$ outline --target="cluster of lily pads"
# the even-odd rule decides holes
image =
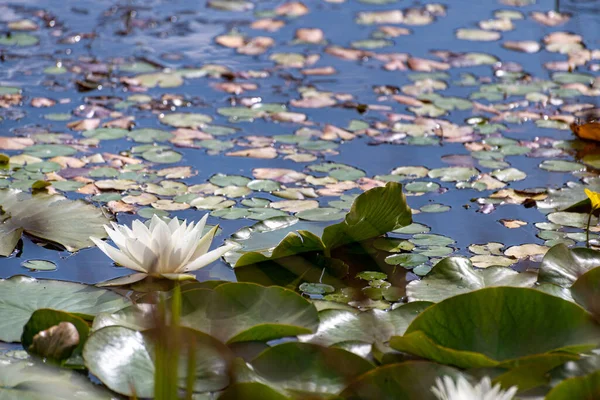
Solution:
[[[398,4],[394,0],[253,2],[246,0],[211,0],[194,4],[170,4],[170,8],[156,13],[157,6],[79,4],[63,13],[32,6],[1,6],[3,80],[0,89],[0,202],[0,254],[38,274],[57,269],[55,262],[21,251],[28,240],[47,248],[76,252],[107,236],[103,226],[134,214],[149,224],[172,215],[196,219],[195,210],[208,211],[213,219],[249,222],[226,240],[225,258],[238,282],[171,282],[156,278],[192,278],[184,262],[173,272],[141,268],[133,252],[120,265],[137,269],[138,274],[111,282],[130,285],[113,291],[83,284],[17,276],[0,281],[0,339],[8,351],[0,353],[0,398],[155,398],[169,360],[177,364],[174,389],[198,399],[272,398],[435,399],[436,378],[473,382],[488,379],[521,398],[600,398],[598,275],[598,208],[583,189],[600,192],[598,146],[572,137],[569,127],[600,116],[595,100],[600,94],[600,49],[581,32],[580,16],[544,8],[533,0],[500,0],[499,9],[447,31],[434,31],[462,7],[453,3]],[[448,219],[461,211],[465,220],[494,221],[498,239],[481,240],[466,227],[458,238],[440,234]],[[213,28],[212,47],[199,62],[191,49],[172,50],[173,43]],[[535,226],[536,243],[504,245],[502,232],[522,232]],[[394,161],[375,171],[351,154],[371,159]],[[345,26],[343,39],[329,23],[331,13]],[[543,221],[523,216],[530,207],[543,212]],[[156,54],[136,46],[150,39]],[[112,44],[122,55],[101,55]],[[409,209],[401,189],[413,200]],[[145,232],[141,221],[132,232]],[[160,301],[150,292],[163,291]],[[593,248],[568,248],[579,243]]]
[[[357,197],[344,220],[315,233],[306,229],[290,231],[274,249],[238,247],[229,254],[239,282],[185,280],[165,285],[159,281],[134,284],[126,293],[76,283],[17,276],[0,281],[0,341],[22,343],[23,350],[12,348],[0,357],[1,394],[8,398],[115,398],[120,395],[139,398],[167,398],[156,393],[167,360],[179,392],[205,399],[297,399],[309,397],[349,399],[437,399],[434,388],[438,379],[477,381],[483,377],[523,398],[570,399],[600,396],[596,382],[600,373],[600,309],[597,303],[600,278],[600,251],[556,245],[546,253],[538,269],[518,272],[504,265],[476,269],[468,258],[455,256],[441,259],[424,278],[406,282],[408,262],[392,268],[380,258],[414,254],[395,240],[391,248],[386,232],[412,226],[412,217],[400,184],[388,183],[385,187],[372,189]],[[46,193],[19,200],[25,208],[33,200],[48,201]],[[90,373],[105,386],[88,383],[78,371]],[[45,239],[29,225],[21,224],[26,233]],[[286,232],[266,229],[256,235],[280,234]],[[162,294],[157,302],[156,289]]]

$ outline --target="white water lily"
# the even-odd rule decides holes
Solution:
[[[117,264],[137,272],[138,273],[106,282],[105,286],[111,286],[129,284],[139,281],[148,276],[161,277],[174,280],[193,279],[193,275],[187,273],[197,270],[210,264],[218,259],[224,254],[236,246],[235,244],[227,244],[209,252],[210,246],[218,227],[214,227],[203,236],[203,232],[208,215],[204,216],[197,224],[180,222],[176,217],[167,222],[154,215],[148,227],[139,220],[133,221],[132,228],[112,222],[111,226],[105,225],[106,232],[118,248],[109,245],[105,242],[95,237],[89,237],[100,249]]]
[[[449,376],[443,376],[445,377],[436,379],[436,386],[431,388],[434,395],[440,400],[509,400],[513,399],[518,389],[515,385],[506,391],[502,390],[501,386],[497,384],[492,387],[490,377],[484,377],[479,383],[474,386],[463,376],[459,376],[456,382]]]

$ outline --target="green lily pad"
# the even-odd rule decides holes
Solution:
[[[22,266],[31,270],[38,271],[51,271],[56,270],[57,267],[56,264],[50,261],[42,260],[27,260],[21,264]]]
[[[474,168],[464,167],[448,167],[444,168],[440,168],[431,170],[428,174],[430,178],[439,178],[443,182],[451,182],[468,181],[473,177],[479,174],[478,170]]]
[[[600,317],[600,303],[599,299],[600,289],[598,285],[600,274],[600,269],[596,267],[581,275],[571,287],[571,293],[574,300],[597,318]]]
[[[152,149],[142,153],[142,157],[148,161],[158,163],[175,163],[179,162],[182,158],[182,154],[170,149],[165,150],[161,149]]]
[[[128,137],[139,143],[150,143],[164,141],[168,140],[173,137],[170,132],[162,130],[156,129],[145,128],[143,129],[136,129],[127,133]]]
[[[439,400],[430,389],[436,385],[436,380],[446,377],[456,378],[462,374],[458,369],[433,363],[418,361],[411,361],[398,364],[385,365],[375,369],[353,381],[341,394],[341,398],[348,399],[376,400],[385,399],[422,400]]]
[[[270,219],[266,219],[251,226],[243,228],[233,234],[229,240],[236,243],[240,246],[225,254],[224,260],[232,266],[236,265],[240,257],[245,254],[251,252],[261,253],[265,256],[270,256],[272,251],[282,239],[281,238],[296,230],[311,230],[315,235],[321,235],[323,228],[307,222],[299,222],[298,218],[290,216],[283,216]]]
[[[361,357],[340,348],[329,348],[307,343],[290,342],[277,345],[266,350],[251,362],[253,370],[258,376],[255,380],[269,382],[271,387],[290,394],[299,393],[321,397],[336,395],[346,387],[348,382],[367,372],[374,366]]]
[[[385,262],[391,265],[398,265],[408,269],[418,266],[429,261],[429,258],[425,255],[413,253],[408,253],[406,254],[399,254],[393,255],[386,257]]]
[[[27,147],[24,151],[27,154],[34,157],[45,158],[49,158],[59,156],[70,156],[76,154],[77,150],[72,147],[64,145],[52,144],[38,144]]]
[[[182,311],[181,322],[185,326],[203,331],[225,342],[231,343],[249,341],[266,341],[288,336],[310,333],[317,329],[318,323],[317,311],[310,302],[294,292],[280,287],[264,287],[249,283],[224,283],[213,290],[199,289],[182,292],[184,307]],[[277,303],[277,307],[272,306]]]
[[[9,46],[22,46],[22,47],[35,45],[39,43],[38,37],[28,33],[14,32],[4,34],[0,36],[0,45]]]
[[[405,190],[411,192],[424,192],[424,193],[437,191],[440,189],[440,185],[434,182],[423,182],[415,181],[417,182],[412,182],[408,183],[404,186]]]
[[[335,309],[327,309],[319,312],[320,325],[318,331],[311,335],[303,335],[299,337],[300,341],[327,346],[332,346],[348,342],[361,342],[370,344],[387,342],[392,336],[403,335],[408,326],[417,315],[432,304],[428,302],[414,302],[402,306],[390,311],[374,310],[359,312]]]
[[[83,350],[83,355],[87,369],[110,389],[125,396],[154,397],[154,390],[155,358],[156,344],[153,338],[157,333],[152,331],[140,332],[119,326],[110,326],[96,331],[91,334]],[[181,328],[184,342],[194,342],[194,351],[195,363],[193,389],[198,392],[206,392],[222,390],[229,385],[228,371],[232,356],[229,349],[217,340],[203,333],[189,329]],[[186,388],[187,359],[189,355],[184,350],[179,358],[179,384],[181,388]]]
[[[411,224],[401,228],[396,229],[392,231],[393,233],[402,234],[412,235],[415,234],[428,233],[431,229],[425,225],[413,222]]]
[[[14,357],[9,356],[18,352],[13,352],[0,355],[0,374],[2,378],[0,390],[0,397],[6,400],[108,400],[114,399],[114,394],[106,389],[91,382],[78,372],[60,368],[54,368],[34,358],[30,358],[20,353]]]
[[[554,172],[570,172],[581,171],[585,169],[584,165],[574,162],[567,161],[561,160],[545,160],[540,164],[540,168],[546,170]]]
[[[172,114],[167,114],[160,118],[160,122],[166,125],[172,126],[178,128],[187,128],[196,129],[201,128],[208,123],[212,122],[212,117],[204,114],[192,113],[170,113]]]
[[[438,302],[450,297],[488,287],[496,286],[533,287],[537,279],[537,274],[527,272],[519,273],[506,267],[491,267],[481,270],[476,270],[468,259],[461,257],[448,257],[437,263],[423,280],[409,282],[406,287],[407,295],[410,301],[423,301]]]
[[[445,246],[453,244],[455,241],[452,239],[441,235],[431,234],[415,234],[409,241],[414,244],[420,246]]]
[[[213,184],[221,187],[232,186],[245,186],[247,185],[252,181],[248,178],[243,176],[235,175],[227,175],[218,173],[210,177],[209,182]]]
[[[579,248],[569,249],[566,245],[558,244],[550,249],[544,256],[540,266],[538,282],[543,283],[551,283],[561,287],[568,288],[575,283],[578,278],[600,265],[600,252],[591,249],[583,248]]]
[[[511,365],[524,357],[538,355],[553,356],[545,353],[555,351],[572,352],[577,353],[597,346],[600,328],[590,315],[578,306],[572,303],[536,290],[524,288],[498,287],[483,289],[449,298],[428,308],[417,317],[408,328],[404,336],[393,337],[390,343],[392,348],[442,363],[455,365],[461,367],[488,367],[502,365]]]
[[[439,213],[446,212],[451,210],[451,208],[452,207],[441,204],[428,204],[423,206],[419,209],[421,212],[428,213]]]
[[[321,207],[307,210],[303,210],[295,214],[295,216],[303,220],[314,221],[334,221],[339,220],[345,217],[346,212],[337,208]]]
[[[493,171],[492,176],[502,181],[507,182],[519,181],[525,179],[527,175],[522,171],[515,168],[508,168],[506,169]]]
[[[247,187],[253,190],[258,191],[271,192],[275,191],[280,190],[281,186],[278,182],[270,180],[253,180],[247,183]]]
[[[119,139],[124,137],[130,132],[126,129],[112,128],[99,128],[97,129],[87,130],[82,133],[82,136],[89,138],[94,138],[100,140],[106,140]]]
[[[8,279],[0,280],[0,340],[7,342],[15,342],[20,341],[23,327],[29,319],[34,311],[41,308],[48,308],[88,316],[85,318],[90,320],[92,316],[102,312],[115,312],[130,304],[127,299],[113,292],[91,286],[68,282],[51,280],[38,280],[22,276],[16,276]],[[25,292],[28,296],[22,296]]]
[[[343,222],[325,228],[322,239],[326,247],[331,249],[342,245],[369,239],[408,225],[412,224],[412,213],[402,192],[402,185],[394,182],[388,182],[385,187],[380,187],[369,190],[358,196],[354,202],[350,211]]]
[[[240,399],[251,400],[290,400],[290,397],[286,396],[264,384],[257,382],[245,382],[243,383],[236,383],[228,387],[218,398],[220,400],[236,400]]]
[[[58,195],[46,195],[40,194],[33,196],[27,193],[14,190],[0,190],[0,203],[5,213],[0,219],[4,223],[0,224],[0,255],[6,256],[10,255],[16,246],[23,232],[27,234],[43,240],[59,244],[69,251],[74,251],[93,246],[89,236],[101,238],[107,237],[103,226],[109,222],[101,210],[81,200],[72,201]]]
[[[597,371],[581,377],[575,377],[562,381],[549,392],[545,398],[547,400],[555,400],[584,399],[594,399],[600,397],[600,371]]]

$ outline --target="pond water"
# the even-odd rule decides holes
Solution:
[[[272,175],[268,169],[259,174],[256,168],[283,168],[307,174],[300,181],[282,184],[289,188],[313,188],[309,195],[292,194],[304,200],[316,199],[323,208],[343,194],[351,195],[394,178],[392,170],[406,166],[425,166],[425,176],[403,179],[403,183],[431,182],[432,192],[409,192],[408,203],[415,210],[437,203],[449,207],[414,214],[414,221],[428,226],[431,233],[451,238],[450,253],[472,256],[469,245],[499,242],[506,247],[527,244],[581,243],[581,235],[565,235],[583,230],[553,227],[551,236],[533,225],[548,220],[538,209],[504,201],[491,206],[490,196],[502,189],[560,188],[567,182],[593,179],[598,164],[595,145],[578,143],[568,127],[576,112],[596,106],[600,88],[600,4],[596,1],[561,1],[562,20],[550,13],[556,6],[553,0],[417,2],[387,0],[305,1],[304,5],[279,1],[54,1],[21,0],[0,5],[1,93],[19,96],[13,103],[3,96],[0,150],[13,158],[26,153],[44,161],[57,160],[60,168],[46,175],[13,169],[2,185],[26,189],[36,180],[61,181],[53,186],[68,197],[89,199],[99,204],[157,190],[149,184],[166,180],[184,183],[175,191],[155,194],[166,214],[196,221],[212,210],[210,222],[223,228],[215,242],[220,242],[237,230],[257,222],[251,218],[228,219],[224,206],[246,209],[241,200],[258,197],[275,202],[290,198],[243,188],[245,184],[225,177],[216,186],[233,186],[217,206],[183,209],[196,197],[213,197],[216,187],[200,187],[218,173],[257,179]],[[1,260],[0,278],[20,274],[95,283],[127,273],[114,265],[95,247],[72,254],[41,247],[23,237],[22,252]],[[111,205],[130,209],[115,216],[121,224],[151,215],[152,206],[128,202]],[[199,279],[236,279],[231,269],[224,261],[198,272]],[[351,166],[328,180],[305,179],[330,175],[310,169],[327,161]],[[208,125],[161,117],[174,113],[201,113],[214,119]],[[58,265],[55,271],[29,271],[20,265],[30,259],[50,260]],[[183,179],[157,177],[156,170],[190,166],[193,173]],[[544,251],[539,249],[512,256],[514,266],[524,268]],[[137,136],[121,131],[91,131],[106,124],[117,128],[162,130]],[[249,114],[262,103],[297,114]],[[108,154],[134,157],[137,167],[109,160]],[[279,215],[291,214],[314,203],[297,203]],[[303,34],[311,43],[294,40],[299,28],[316,28]],[[144,157],[138,146],[166,146]],[[506,42],[526,46],[532,53],[506,49]],[[252,148],[260,158],[239,156],[236,152]],[[119,189],[113,179],[128,180],[128,192]],[[45,153],[34,146],[46,143],[58,145]],[[403,10],[403,20],[394,20],[394,10]],[[104,163],[92,159],[94,154],[104,154]],[[574,72],[563,71],[568,59]],[[542,201],[531,191],[523,196]],[[567,161],[557,167],[547,160]],[[53,159],[63,153],[74,159]],[[431,255],[429,265],[442,255]],[[88,120],[87,131],[78,122]],[[475,126],[472,117],[484,118]],[[102,190],[93,185],[103,180]],[[217,131],[214,126],[234,128]],[[559,37],[552,32],[569,32]]]

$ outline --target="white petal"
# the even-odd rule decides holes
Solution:
[[[196,270],[208,265],[220,258],[224,254],[236,247],[238,245],[230,243],[232,244],[227,244],[211,251],[195,259],[179,271],[175,272],[188,272]]]
[[[179,220],[176,216],[169,221],[168,226],[171,233],[175,232],[180,226]],[[185,222],[184,223],[185,225]]]
[[[159,256],[150,248],[146,246],[143,242],[135,238],[127,239],[127,249],[129,253],[136,262],[143,267],[145,271],[149,273],[153,273],[156,268],[158,261]]]
[[[101,240],[97,238],[91,237],[90,238],[102,252],[103,252],[115,262],[120,265],[127,268],[137,271],[142,272],[147,272],[138,263],[130,258],[120,251]]]
[[[204,235],[197,244],[194,252],[191,257],[192,261],[193,260],[208,252],[213,239],[218,229],[218,226],[214,226],[211,230]]]
[[[150,229],[149,231],[148,227],[144,223],[139,220],[134,220],[132,224],[132,230],[134,235],[148,246],[150,246],[152,241]]]

